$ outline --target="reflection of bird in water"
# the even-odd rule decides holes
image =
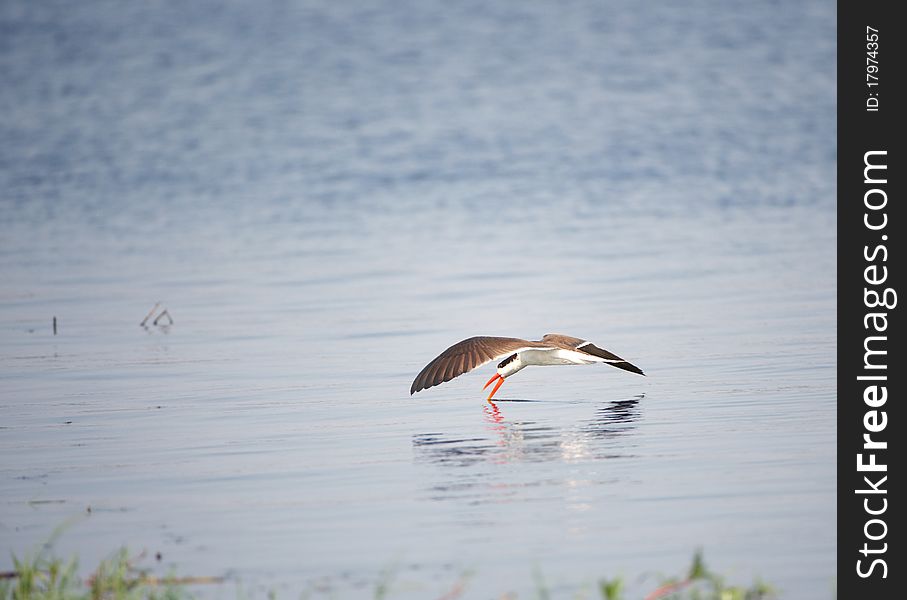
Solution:
[[[500,425],[504,422],[504,418],[502,414],[496,404],[489,402],[489,405],[484,406],[484,411],[486,415],[486,419],[491,423]]]
[[[597,409],[593,418],[578,422],[568,427],[558,427],[544,422],[508,420],[495,403],[486,404],[483,410],[489,435],[485,437],[446,435],[442,433],[429,433],[413,436],[413,445],[419,457],[433,463],[455,466],[466,466],[488,461],[494,463],[523,462],[541,462],[553,460],[573,461],[590,458],[618,458],[626,455],[628,441],[624,436],[632,433],[641,417],[640,400],[645,396],[639,395],[633,398],[608,402]]]
[[[641,394],[632,398],[608,402],[597,409],[593,418],[582,421],[571,427],[562,428],[549,426],[533,421],[508,421],[496,404],[492,402],[485,406],[484,413],[490,429],[495,434],[499,451],[496,458],[502,462],[525,461],[540,461],[558,459],[571,462],[592,457],[621,457],[624,453],[613,451],[626,444],[618,439],[637,428],[635,424],[641,417],[639,402],[645,396]]]
[[[632,398],[618,401],[613,401],[606,405],[599,408],[596,412],[596,416],[585,423],[583,430],[586,435],[590,437],[604,438],[625,433],[635,429],[634,423],[640,419],[641,413],[639,406],[640,400],[645,397],[643,393]]]
[[[453,345],[425,366],[415,379],[410,394],[441,384],[494,360],[504,359],[498,366],[497,373],[485,384],[485,388],[497,381],[488,398],[489,403],[506,378],[528,366],[569,365],[604,363],[644,376],[642,370],[611,352],[602,349],[585,340],[559,334],[546,334],[540,341],[531,341],[515,338],[479,336],[470,338]]]

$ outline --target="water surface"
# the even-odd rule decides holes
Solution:
[[[79,552],[84,570],[119,546],[163,554],[160,569],[195,575],[230,575],[249,589],[293,596],[306,589],[342,597],[369,597],[379,581],[391,581],[392,597],[439,597],[469,573],[465,597],[532,596],[538,571],[556,596],[573,597],[602,577],[624,574],[640,598],[658,573],[680,574],[700,546],[709,565],[740,584],[762,575],[791,599],[831,598],[835,565],[835,5],[703,2],[636,5],[579,1],[550,7],[515,3],[175,3],[124,5],[9,2],[0,10],[0,570],[73,516],[84,515],[56,542],[59,553]],[[492,407],[481,390],[491,367],[410,397],[409,385],[420,368],[449,344],[478,333],[536,338],[550,331],[585,337],[644,368],[647,378],[603,366],[525,370],[502,386]],[[170,326],[138,325],[158,300],[174,318]]]

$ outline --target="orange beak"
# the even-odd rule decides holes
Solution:
[[[482,389],[486,389],[492,383],[496,380],[498,380],[496,384],[489,395],[487,401],[491,402],[491,400],[494,395],[502,385],[505,379],[500,374],[496,373],[492,378],[488,380],[488,381]]]

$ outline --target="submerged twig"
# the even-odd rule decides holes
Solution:
[[[174,321],[167,308],[165,308],[159,313],[156,311],[161,307],[161,302],[156,302],[152,308],[141,322],[139,325],[148,331],[148,323],[150,319],[155,318],[151,322],[151,326],[159,326],[165,329],[169,326],[174,324]],[[166,318],[166,323],[161,321]]]
[[[152,308],[142,321],[141,320],[140,326],[143,327],[145,326],[147,321],[153,316],[157,309],[160,305],[160,302],[156,302]]]
[[[174,322],[167,309],[164,309],[155,319],[153,322],[153,325],[157,326],[160,320],[165,316],[167,317],[168,321],[167,325],[172,325]]]

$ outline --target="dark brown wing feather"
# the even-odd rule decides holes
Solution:
[[[560,334],[545,334],[542,339],[543,342],[552,344],[565,349],[574,349],[579,345],[587,343],[587,341],[582,339]]]
[[[415,379],[411,388],[411,394],[441,384],[498,358],[507,356],[526,348],[539,347],[539,344],[516,338],[479,336],[466,339],[450,347],[425,366]]]

